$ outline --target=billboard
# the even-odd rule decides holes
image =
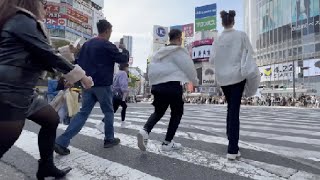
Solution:
[[[303,61],[303,65],[305,70],[303,71],[304,77],[319,76],[320,76],[320,59],[309,59],[311,60],[307,60]]]
[[[211,86],[215,85],[215,75],[213,66],[209,63],[203,63],[202,72],[202,85],[205,86]]]
[[[189,23],[191,24],[182,25],[178,25],[172,26],[171,25],[170,30],[175,29],[181,30],[185,35],[185,37],[190,38],[188,37],[193,37],[194,35],[194,23]]]
[[[216,21],[216,16],[211,16],[213,17],[208,17],[200,19],[196,19],[195,22],[195,30],[196,32],[203,31],[207,31],[214,30],[216,29],[216,25],[217,19]]]
[[[196,62],[202,62],[209,61],[209,59],[212,53],[212,49],[213,39],[204,39],[206,40],[202,40],[193,42],[192,53],[192,59]]]
[[[261,82],[273,81],[292,80],[293,80],[293,70],[295,64],[295,67],[298,67],[298,63],[296,61],[294,65],[293,66],[293,62],[286,62],[288,63],[275,64],[259,67],[261,78]],[[298,77],[298,71],[296,71],[296,73],[295,77]]]
[[[291,0],[292,14],[292,22],[297,22],[305,19],[309,19],[311,17],[315,17],[313,16],[319,15],[319,8],[320,8],[319,4],[319,0]]]
[[[195,12],[195,19],[200,19],[208,17],[216,16],[217,12],[217,8],[216,4],[212,4],[208,5],[199,7],[196,7]]]
[[[320,15],[320,0],[269,0],[267,1],[263,1],[259,4],[258,11],[260,19],[261,19],[259,24],[259,30],[260,34],[271,31],[271,30],[292,24],[292,31],[300,30],[307,27],[311,24],[315,25],[318,21],[314,18]]]
[[[155,43],[166,44],[168,42],[169,38],[168,33],[169,33],[169,29],[170,28],[157,25],[154,25],[153,32],[153,42]]]
[[[206,31],[215,30],[216,28],[216,22],[217,8],[216,4],[212,4],[208,5],[199,7],[196,7],[195,12],[195,31],[197,32],[202,31]]]

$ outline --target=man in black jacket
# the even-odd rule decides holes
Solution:
[[[112,88],[114,69],[115,63],[128,63],[128,55],[122,52],[113,44],[109,41],[112,31],[112,26],[107,20],[101,20],[96,24],[99,32],[99,36],[86,42],[81,49],[77,63],[86,71],[86,73],[92,77],[94,82],[94,86],[92,89],[83,91],[82,100],[82,107],[79,113],[72,119],[70,124],[67,129],[56,141],[55,152],[61,155],[68,155],[71,151],[66,147],[68,147],[72,138],[80,132],[97,101],[98,101],[105,116],[105,136],[104,147],[109,148],[119,144],[120,143],[120,139],[114,137],[114,128],[113,124],[114,120],[114,114],[112,101],[113,97]]]

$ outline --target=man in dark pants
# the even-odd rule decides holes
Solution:
[[[86,73],[92,77],[94,82],[94,87],[88,90],[83,90],[82,97],[82,106],[79,113],[72,119],[70,124],[64,133],[56,139],[55,152],[61,155],[67,155],[71,153],[68,147],[72,138],[78,134],[84,125],[96,103],[99,102],[101,109],[105,116],[105,133],[104,148],[109,148],[119,144],[120,143],[120,139],[114,137],[114,129],[113,122],[114,124],[113,95],[112,88],[114,68],[115,63],[128,63],[128,55],[121,52],[119,50],[116,46],[109,41],[112,31],[112,26],[107,20],[101,20],[96,24],[99,32],[99,36],[86,42],[81,49],[77,63],[86,71]]]
[[[165,151],[177,150],[181,148],[181,144],[172,141],[180,123],[183,113],[183,109],[184,103],[182,98],[183,94],[183,89],[182,84],[188,82],[198,83],[196,71],[192,60],[189,55],[188,51],[181,47],[182,41],[182,31],[174,29],[169,32],[170,41],[169,45],[160,49],[152,58],[152,60],[149,66],[149,80],[152,87],[152,93],[154,96],[153,106],[155,107],[155,111],[150,117],[144,127],[137,136],[138,140],[138,147],[145,152],[149,134],[158,121],[162,118],[169,106],[171,109],[171,116],[167,133],[162,145],[162,150]]]

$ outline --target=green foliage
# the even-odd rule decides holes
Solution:
[[[139,82],[140,81],[139,77],[136,76],[130,73],[129,72],[129,77],[131,80],[129,83],[129,87],[134,88],[136,87],[138,81]]]

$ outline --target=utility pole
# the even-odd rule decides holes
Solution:
[[[296,98],[296,84],[295,77],[296,79],[295,74],[296,74],[295,63],[293,59],[293,97]]]

